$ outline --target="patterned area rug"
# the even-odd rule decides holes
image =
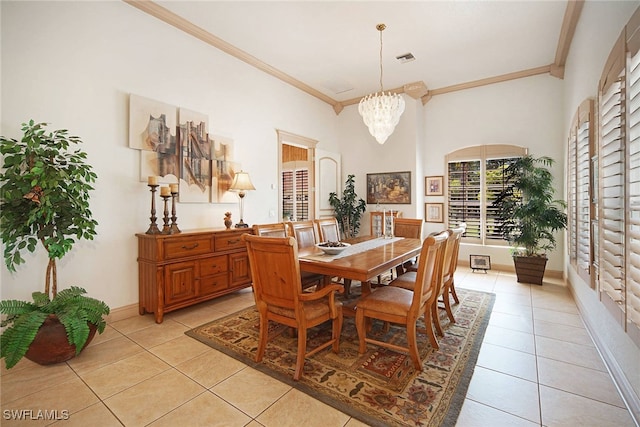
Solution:
[[[262,362],[256,364],[254,360],[258,339],[259,317],[255,308],[250,308],[190,330],[186,334],[302,391],[371,426],[454,426],[467,391],[496,295],[470,290],[458,289],[460,303],[453,306],[456,323],[452,325],[441,309],[441,322],[446,335],[439,338],[440,349],[436,351],[431,347],[425,334],[418,334],[418,344],[423,365],[423,372],[416,371],[408,355],[368,344],[367,353],[358,355],[358,337],[353,318],[345,318],[340,343],[340,353],[336,354],[328,349],[306,359],[302,378],[297,382],[291,378],[295,367],[297,342],[288,329],[272,322],[270,326],[270,339]],[[380,340],[406,343],[406,333],[403,327],[392,325],[386,333],[381,322],[374,321],[372,333]],[[308,348],[313,348],[330,337],[330,322],[309,331]],[[419,329],[425,327],[420,319]]]

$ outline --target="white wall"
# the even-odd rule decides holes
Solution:
[[[245,64],[122,2],[1,2],[2,62],[1,135],[20,138],[20,124],[32,119],[51,123],[50,129],[66,128],[83,139],[85,149],[98,177],[91,201],[92,210],[99,225],[95,241],[78,244],[58,265],[59,286],[79,285],[114,308],[138,303],[136,233],[144,232],[149,226],[150,196],[146,183],[139,181],[139,152],[128,147],[128,95],[132,93],[209,115],[211,130],[234,138],[236,159],[251,176],[256,189],[245,197],[245,223],[270,222],[269,210],[277,210],[277,191],[269,188],[277,182],[277,128],[319,140],[319,148],[337,152],[336,115],[330,106]],[[46,257],[40,250],[12,275],[1,263],[1,297],[27,299],[33,290],[43,290]],[[181,228],[223,227],[224,211],[231,211],[238,220],[238,204],[181,204],[177,206],[178,223]]]
[[[563,81],[548,75],[532,77],[435,96],[425,106],[425,119],[426,147],[424,161],[424,175],[445,175],[446,167],[444,159],[446,154],[464,147],[491,144],[508,144],[527,147],[530,154],[537,156],[546,155],[556,160],[554,171],[557,199],[563,199],[563,163],[564,149],[562,113],[562,101]],[[468,254],[481,254],[490,255],[492,264],[513,265],[508,247],[484,247],[462,243],[459,258],[468,260]],[[547,266],[549,270],[563,270],[562,257],[551,255]],[[427,223],[427,232],[437,231],[442,228],[442,224]],[[559,235],[556,253],[561,255],[564,250],[562,235]],[[424,202],[444,202],[445,197],[424,197]]]
[[[605,2],[587,1],[584,6],[568,58],[565,76],[566,83],[564,113],[564,130],[566,139],[572,118],[579,104],[588,97],[596,99],[599,79],[611,48],[640,2]],[[609,362],[609,366],[620,386],[627,395],[635,393],[635,405],[640,401],[640,349],[633,343],[600,302],[598,293],[590,288],[577,274],[564,253],[565,263],[569,282],[583,317],[599,346]],[[640,416],[640,408],[635,406],[636,416]]]

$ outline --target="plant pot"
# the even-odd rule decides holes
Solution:
[[[514,256],[513,258],[518,282],[542,285],[545,270],[547,261],[546,257],[535,257]]]
[[[76,356],[76,350],[75,345],[70,344],[68,340],[65,328],[55,315],[49,315],[37,333],[25,356],[28,359],[41,365],[47,365],[59,363],[72,359]],[[91,342],[96,332],[96,326],[89,323],[90,332],[83,349]]]

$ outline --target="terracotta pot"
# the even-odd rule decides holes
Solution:
[[[47,365],[59,363],[72,359],[76,356],[76,350],[75,345],[70,344],[67,337],[65,328],[55,315],[49,315],[38,331],[36,336],[25,355],[26,358],[41,365]],[[96,326],[89,323],[90,333],[83,349],[91,342],[95,335],[96,331]]]
[[[534,257],[514,256],[513,258],[518,282],[542,285],[545,270],[547,261],[547,258],[543,257]]]

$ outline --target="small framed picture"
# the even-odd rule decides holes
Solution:
[[[443,203],[425,203],[425,222],[442,223],[443,221]]]
[[[425,196],[443,196],[443,176],[425,176]]]
[[[490,256],[484,255],[470,255],[470,267],[473,271],[478,270],[486,271],[491,269]]]

